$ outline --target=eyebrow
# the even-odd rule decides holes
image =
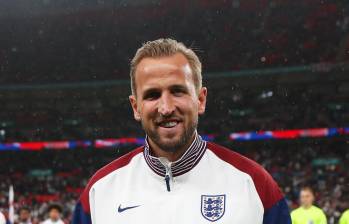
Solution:
[[[188,88],[186,86],[178,84],[174,84],[176,85],[172,85],[168,88],[171,90],[181,90],[187,92],[188,92]],[[160,89],[155,87],[151,88],[153,87],[149,88],[145,90],[144,91],[142,94],[143,97],[151,93],[155,92],[160,91]]]
[[[170,90],[177,89],[185,91],[188,91],[188,89],[185,85],[181,85],[178,84],[170,86]]]

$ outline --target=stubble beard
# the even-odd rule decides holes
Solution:
[[[198,125],[198,118],[197,118],[188,126],[189,127],[184,129],[184,130],[181,134],[178,140],[168,141],[162,141],[161,137],[157,131],[147,127],[144,125],[143,121],[141,121],[143,129],[149,138],[162,150],[166,152],[170,152],[173,153],[178,151],[182,149],[187,145],[189,145],[196,130]]]

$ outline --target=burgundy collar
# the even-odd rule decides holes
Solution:
[[[183,174],[189,171],[197,165],[204,153],[206,149],[206,141],[202,140],[201,136],[196,133],[195,139],[186,151],[181,158],[174,162],[172,162],[171,169],[173,176],[178,176]],[[143,153],[146,161],[149,167],[156,173],[161,176],[165,176],[166,172],[165,168],[162,164],[157,157],[150,155],[150,148],[147,137],[145,139],[145,144]]]

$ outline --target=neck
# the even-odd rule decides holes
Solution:
[[[304,210],[305,209],[309,209],[312,205],[303,205]]]
[[[163,157],[167,158],[170,162],[172,162],[176,161],[182,157],[182,156],[189,147],[194,140],[196,135],[195,133],[194,133],[190,141],[187,143],[182,147],[173,152],[169,152],[162,149],[157,145],[149,138],[149,145],[151,149],[151,152],[157,157]]]

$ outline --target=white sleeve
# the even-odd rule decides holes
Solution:
[[[6,224],[6,220],[4,215],[0,212],[0,224]]]

